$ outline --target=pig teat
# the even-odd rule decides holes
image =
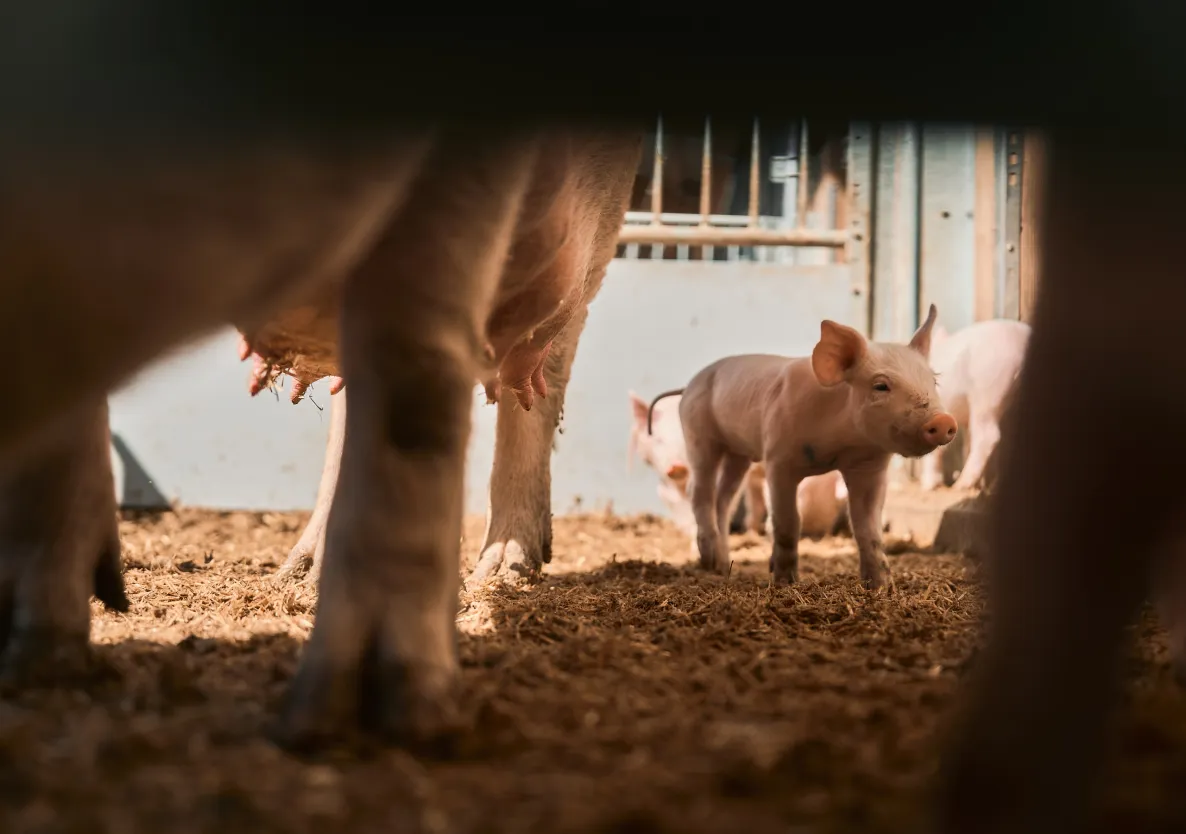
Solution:
[[[953,440],[957,432],[957,423],[951,415],[941,412],[922,426],[922,433],[925,441],[936,447],[946,445]]]

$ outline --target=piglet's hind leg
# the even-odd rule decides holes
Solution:
[[[717,482],[723,456],[720,448],[714,444],[690,438],[685,426],[690,474],[690,497],[696,525],[696,547],[699,555],[700,565],[703,569],[714,571],[720,570],[720,565],[727,564],[727,540],[719,525],[717,506]]]

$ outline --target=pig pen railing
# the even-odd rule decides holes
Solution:
[[[830,250],[836,254],[824,258],[825,262],[846,260],[845,250],[852,241],[852,231],[844,221],[849,213],[848,174],[845,163],[822,164],[814,189],[809,193],[810,155],[808,151],[808,121],[798,119],[793,154],[763,156],[758,119],[751,124],[748,175],[748,202],[746,215],[714,212],[713,193],[721,178],[714,179],[713,125],[710,118],[705,119],[700,151],[699,212],[664,211],[664,171],[667,158],[663,121],[660,116],[656,125],[649,187],[650,211],[628,210],[619,240],[618,258],[660,260],[703,260],[787,262],[794,257],[787,247]],[[769,183],[783,186],[782,214],[760,214],[763,168],[767,168]],[[812,209],[818,218],[830,223],[834,228],[808,228],[808,214]],[[793,213],[793,225],[788,225],[786,215]],[[735,180],[739,172],[728,170]],[[642,246],[650,251],[643,255]]]

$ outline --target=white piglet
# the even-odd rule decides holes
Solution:
[[[951,488],[957,489],[974,489],[980,484],[989,456],[1001,437],[999,424],[1003,401],[1021,367],[1030,333],[1030,325],[1016,320],[996,319],[974,323],[949,335],[939,326],[932,335],[930,362],[937,375],[939,393],[955,419],[967,432],[965,462]],[[920,484],[923,489],[935,490],[944,484],[944,457],[949,447],[939,446],[921,462]]]

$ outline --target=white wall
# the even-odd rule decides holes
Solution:
[[[553,506],[558,515],[572,510],[578,497],[584,510],[612,504],[617,511],[663,511],[655,492],[656,478],[638,463],[628,472],[626,456],[630,419],[629,389],[645,397],[684,384],[704,364],[731,353],[758,352],[805,354],[818,337],[820,319],[829,318],[858,326],[847,267],[615,260],[591,309],[568,389],[563,427],[553,459]],[[228,509],[300,509],[312,507],[323,458],[329,416],[307,399],[296,406],[266,391],[253,399],[246,394],[250,363],[238,362],[235,332],[226,331],[150,366],[111,398],[111,421],[116,451],[116,480],[124,505],[141,506],[169,502]],[[467,477],[467,512],[484,513],[486,485],[492,460],[496,408],[486,405],[481,387],[474,388],[475,420]],[[312,399],[325,408],[329,399],[324,381],[311,387]]]

